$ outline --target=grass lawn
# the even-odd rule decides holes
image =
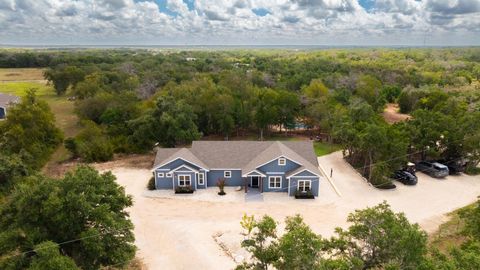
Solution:
[[[326,155],[331,153],[342,149],[340,145],[327,143],[323,142],[314,142],[314,149],[317,156],[321,156]]]
[[[74,102],[68,101],[66,97],[57,97],[52,87],[40,82],[31,81],[5,82],[0,82],[0,93],[4,93],[11,94],[23,97],[28,89],[34,88],[37,89],[37,95],[48,103],[56,119],[56,125],[63,131],[66,138],[74,136],[79,132],[81,128],[78,124],[78,119],[74,111]],[[58,148],[52,156],[50,162],[46,165],[47,171],[49,166],[54,166],[58,163],[64,161],[70,157],[69,153],[62,144]]]
[[[66,137],[73,136],[78,133],[80,128],[77,124],[78,120],[74,112],[74,104],[65,97],[58,97],[54,92],[52,87],[38,82],[0,82],[0,93],[4,93],[16,95],[21,97],[24,96],[27,90],[32,88],[37,89],[37,95],[48,103],[56,117],[56,123],[59,128],[62,129]]]

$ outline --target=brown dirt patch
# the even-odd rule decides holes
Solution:
[[[407,114],[403,114],[399,112],[399,108],[397,104],[392,103],[388,103],[383,113],[383,116],[386,121],[391,124],[399,122],[404,121],[410,118],[411,116]]]

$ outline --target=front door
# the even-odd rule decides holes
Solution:
[[[251,179],[251,187],[254,188],[258,188],[259,186],[259,177],[257,176],[252,176]]]

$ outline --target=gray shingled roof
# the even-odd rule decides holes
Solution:
[[[156,167],[163,164],[163,163],[175,160],[179,158],[181,158],[192,163],[201,167],[209,169],[208,168],[208,166],[194,155],[190,150],[191,149],[183,148],[160,148],[157,152],[157,156],[154,165],[154,167]],[[158,158],[160,154],[161,158]],[[162,157],[166,157],[167,158],[162,158]]]
[[[305,167],[302,169],[307,169],[315,173],[319,174],[318,168],[318,161],[313,164],[301,155],[285,145],[281,142],[277,141],[274,142],[266,149],[253,159],[246,165],[242,169],[242,173],[248,173],[256,169],[256,168],[281,156],[291,159],[292,161],[300,163],[301,167]],[[313,152],[313,145],[311,147],[309,152]]]
[[[20,100],[20,98],[16,96],[2,93],[0,93],[0,107],[2,107],[4,108],[14,103],[18,103]]]
[[[162,148],[158,149],[154,165],[155,167],[171,160],[178,158],[182,158],[210,169],[242,169],[242,173],[247,173],[260,165],[276,158],[280,156],[284,156],[302,164],[302,170],[306,168],[315,173],[319,174],[317,158],[313,150],[313,143],[310,141],[286,141],[282,142],[276,141],[194,141],[190,149],[182,148]]]

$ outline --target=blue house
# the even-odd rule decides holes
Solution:
[[[16,96],[0,93],[0,120],[2,120],[6,118],[7,112],[7,108],[19,102],[20,100],[20,98]]]
[[[257,189],[261,192],[284,192],[291,196],[300,193],[310,193],[318,197],[321,174],[318,168],[318,162],[311,141],[194,141],[191,148],[158,148],[153,170],[156,188],[174,190],[178,187],[186,187],[195,190],[216,187],[218,179],[226,179],[226,186],[243,186],[246,193],[250,189]]]

